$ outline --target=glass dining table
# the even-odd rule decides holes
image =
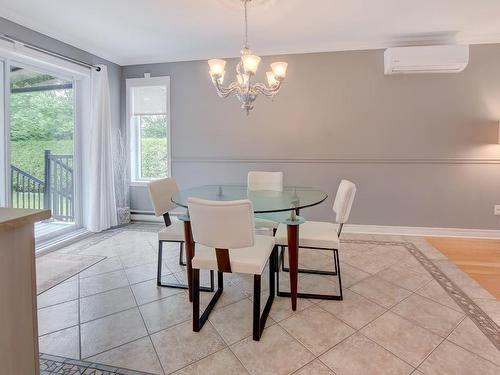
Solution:
[[[252,203],[256,217],[275,221],[287,225],[289,260],[291,309],[296,311],[297,300],[298,260],[299,226],[306,221],[298,215],[301,209],[317,205],[326,200],[327,194],[320,189],[309,187],[286,187],[281,191],[271,191],[267,190],[251,191],[244,185],[208,185],[181,190],[172,197],[172,201],[179,206],[188,208],[187,199],[192,197],[220,201],[227,201],[245,199],[249,199]],[[189,291],[189,300],[192,301],[192,271],[191,262],[195,251],[188,210],[186,214],[179,217],[184,223],[187,270],[187,276]]]

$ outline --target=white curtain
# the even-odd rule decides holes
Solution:
[[[113,164],[110,95],[107,67],[100,64],[100,72],[92,68],[91,79],[91,92],[90,127],[85,144],[82,163],[84,171],[83,178],[83,185],[85,200],[84,208],[85,214],[84,223],[89,231],[98,232],[117,225],[117,214],[115,193]]]

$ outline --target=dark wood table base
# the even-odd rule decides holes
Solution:
[[[294,311],[296,311],[297,303],[297,296],[298,274],[298,256],[299,234],[299,225],[289,225],[288,223],[287,228],[288,243],[289,257],[289,266],[290,288],[290,293],[292,309]]]

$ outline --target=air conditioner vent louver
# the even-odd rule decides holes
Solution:
[[[386,75],[395,74],[439,73],[455,73],[463,71],[467,66],[469,59],[469,47],[466,45],[442,45],[438,46],[428,46],[406,47],[389,48],[384,51],[384,71]]]

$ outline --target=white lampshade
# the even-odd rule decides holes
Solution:
[[[165,86],[140,86],[138,87],[133,87],[132,90],[131,105],[132,115],[136,116],[143,115],[150,115],[167,114],[167,90]]]
[[[225,60],[217,59],[210,59],[212,60],[208,60],[208,62],[210,69],[210,75],[213,77],[218,78],[224,75],[224,73],[226,62]]]
[[[255,55],[248,54],[246,55],[242,55],[241,60],[242,58],[244,71],[248,74],[252,74],[252,75],[256,73],[261,59],[259,56]]]
[[[277,80],[281,80],[285,78],[286,77],[287,67],[288,63],[284,62],[276,62],[271,64],[271,68],[273,72],[275,77]]]
[[[273,72],[271,71],[267,71],[269,72],[266,72],[267,81],[269,86],[272,87],[278,84],[278,82],[275,77]]]

